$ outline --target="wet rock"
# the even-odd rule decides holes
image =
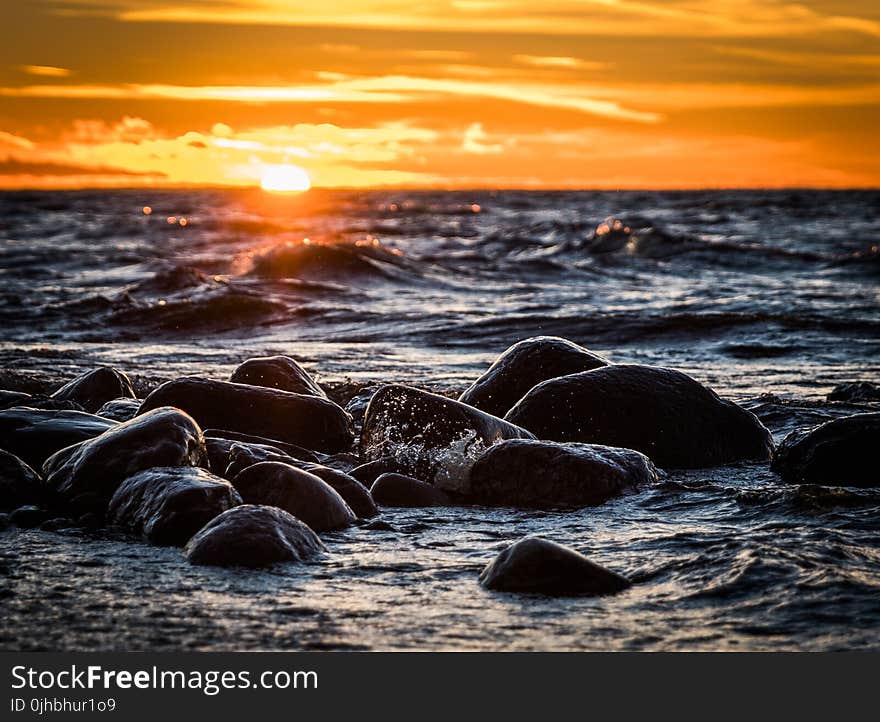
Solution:
[[[29,407],[18,407],[0,411],[0,443],[4,449],[14,454],[35,469],[39,469],[48,457],[63,448],[95,437],[116,426],[117,422],[79,411],[34,409]]]
[[[375,531],[384,531],[395,532],[397,531],[395,527],[386,521],[379,519],[380,520],[375,520],[368,523],[364,524],[362,528]]]
[[[880,445],[880,413],[865,413],[830,421],[812,429],[795,431],[786,436],[776,452],[772,466],[786,482],[862,487],[880,487],[880,465],[877,460],[877,449]]]
[[[864,381],[838,385],[827,395],[827,401],[861,402],[876,402],[880,401],[880,385],[873,383]]]
[[[44,502],[45,492],[40,477],[32,468],[16,456],[0,449],[0,509],[13,509],[26,505]]]
[[[275,439],[267,438],[250,434],[218,429],[208,429],[203,432],[206,438],[211,438],[227,440],[231,443],[238,442],[253,445],[272,447],[293,458],[314,463],[320,462],[325,456],[308,450],[302,447]]]
[[[355,515],[339,494],[324,481],[310,473],[281,462],[263,462],[247,467],[232,481],[245,503],[274,506],[284,510],[301,520],[317,533],[350,527],[356,519]]]
[[[0,531],[3,531],[9,528],[12,524],[10,515],[5,513],[0,513]]]
[[[645,453],[660,467],[681,468],[698,468],[723,464],[741,460],[768,460],[774,445],[769,432],[752,413],[731,402],[721,399],[715,392],[683,373],[672,369],[638,365],[613,365],[544,382],[530,390],[504,418],[527,429],[542,439],[566,442],[585,442],[632,449]]]
[[[63,517],[55,517],[43,522],[39,526],[40,531],[48,531],[53,532],[65,529],[70,529],[74,527],[74,523],[71,519]]]
[[[499,356],[489,369],[460,396],[459,400],[497,417],[502,417],[534,386],[546,380],[589,370],[609,365],[605,359],[570,341],[559,337],[540,336],[519,341]]]
[[[386,473],[403,473],[409,468],[407,464],[398,461],[392,457],[382,457],[382,458],[357,466],[349,472],[350,476],[369,489],[378,477]]]
[[[96,413],[99,416],[121,422],[128,421],[136,415],[142,402],[141,400],[134,398],[118,398],[107,402],[101,406]]]
[[[191,563],[204,565],[264,567],[281,562],[304,562],[327,550],[314,532],[305,524],[287,512],[275,507],[248,505],[242,505],[233,508],[214,518],[189,541],[185,548],[185,554]]]
[[[345,410],[352,416],[355,426],[358,428],[362,427],[364,417],[370,401],[377,391],[382,386],[378,385],[371,385],[363,388],[346,403]]]
[[[431,481],[439,472],[448,473],[447,467],[456,465],[470,454],[504,439],[534,437],[526,430],[460,402],[414,388],[401,385],[390,385],[382,388],[373,396],[366,413],[360,447],[362,457],[366,462],[393,456],[403,467],[407,474]]]
[[[268,388],[196,378],[188,378],[163,383],[146,398],[139,412],[141,414],[160,406],[175,406],[189,413],[204,428],[214,428],[253,434],[328,453],[347,450],[354,441],[351,419],[341,407],[326,399]]]
[[[229,479],[233,479],[245,469],[258,463],[269,461],[287,463],[295,462],[296,460],[274,447],[234,442],[229,451],[227,467],[223,476]]]
[[[413,508],[424,507],[447,506],[451,504],[450,498],[446,493],[434,486],[412,477],[396,473],[386,473],[377,478],[371,488],[370,492],[377,505],[388,507],[406,507]]]
[[[462,490],[468,501],[488,505],[542,508],[566,506],[575,507],[598,505],[609,499],[634,490],[657,479],[656,471],[651,461],[641,453],[627,449],[576,443],[562,443],[526,440],[508,440],[490,447],[479,457],[471,468],[467,488]]]
[[[51,394],[51,398],[64,401],[72,401],[79,404],[87,412],[94,413],[109,401],[119,398],[136,398],[131,382],[125,373],[111,367],[102,367],[80,375]]]
[[[13,524],[19,528],[28,529],[37,527],[49,517],[49,512],[44,508],[34,505],[25,505],[13,511],[10,515],[10,519]]]
[[[0,390],[0,410],[17,406],[27,405],[32,396],[28,393],[5,390]]]
[[[43,468],[47,485],[76,509],[82,511],[104,511],[110,499],[124,480],[145,469],[170,466],[197,466],[205,463],[205,443],[198,425],[190,416],[174,408],[159,408],[116,426],[101,436],[62,450],[48,459]]]
[[[285,356],[273,356],[248,359],[236,368],[230,378],[230,382],[277,389],[295,393],[326,398],[325,392],[311,377],[308,373],[295,359]]]
[[[345,472],[324,465],[307,463],[294,460],[290,464],[316,476],[326,483],[338,493],[358,517],[364,519],[375,517],[379,512],[371,493],[357,480]]]
[[[150,542],[157,545],[183,546],[193,535],[219,514],[242,503],[240,496],[230,483],[202,469],[191,467],[163,467],[148,469],[126,479],[115,492],[109,504],[107,516],[109,521],[134,533],[141,534]]]
[[[600,595],[615,593],[628,588],[632,584],[627,578],[593,563],[579,552],[551,541],[536,537],[525,537],[502,551],[480,574],[479,581],[487,589],[506,592],[533,593],[555,596]]]

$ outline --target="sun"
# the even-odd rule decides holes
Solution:
[[[287,164],[267,166],[261,177],[261,186],[263,190],[273,192],[300,192],[309,190],[312,185],[308,175],[304,169],[298,166]]]

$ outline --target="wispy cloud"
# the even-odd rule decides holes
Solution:
[[[72,71],[67,68],[44,65],[21,65],[22,71],[29,75],[45,77],[54,77],[58,78],[71,76]]]

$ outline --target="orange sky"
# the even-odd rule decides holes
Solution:
[[[421,0],[332,0],[30,0],[0,9],[0,188],[171,185],[255,185],[289,165],[305,169],[314,186],[538,187],[549,188],[673,188],[735,186],[880,187],[880,3],[876,0],[713,0]]]

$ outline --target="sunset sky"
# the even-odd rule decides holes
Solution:
[[[0,14],[0,188],[170,185],[255,185],[292,167],[304,169],[314,186],[367,186],[601,188],[677,188],[735,186],[880,186],[880,2],[876,0],[542,0],[330,0],[28,0],[2,3]]]

